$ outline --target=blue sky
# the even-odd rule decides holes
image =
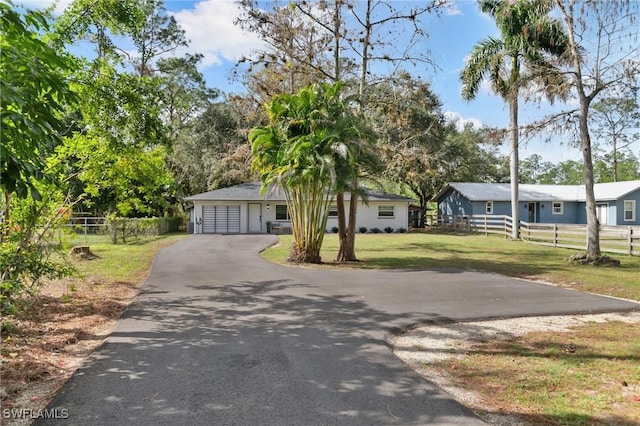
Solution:
[[[462,99],[460,95],[461,86],[458,77],[466,56],[477,42],[491,35],[498,35],[492,19],[478,11],[477,2],[469,0],[456,0],[440,17],[432,16],[425,19],[426,29],[429,35],[423,46],[429,50],[437,68],[427,67],[413,71],[430,82],[443,103],[444,110],[463,121],[471,121],[477,125],[504,127],[508,124],[508,108],[498,96],[492,94],[488,85],[483,85],[476,99],[469,102]],[[253,35],[244,33],[232,23],[238,12],[237,5],[231,0],[165,0],[166,7],[186,31],[187,38],[191,40],[190,51],[205,54],[201,69],[209,86],[218,88],[228,93],[243,90],[238,84],[229,81],[229,72],[238,59],[260,45],[260,41]],[[520,152],[521,159],[535,153],[542,155],[544,160],[555,162],[581,158],[579,149],[568,146],[565,139],[552,145],[536,141],[523,142]],[[545,115],[551,108],[545,101],[538,105],[528,104],[521,107],[520,120],[523,124]],[[48,6],[53,0],[22,0],[28,6]],[[60,0],[57,10],[62,10],[71,0]],[[394,1],[397,7],[410,5],[411,1]],[[509,149],[505,146],[502,151],[507,154]]]

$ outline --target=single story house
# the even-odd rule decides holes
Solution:
[[[547,185],[519,184],[519,197],[520,220],[531,223],[586,224],[586,198],[584,185]],[[511,191],[510,184],[480,183],[449,183],[443,187],[433,199],[438,205],[438,216],[501,215],[511,216]],[[640,225],[640,180],[595,184],[594,188],[598,218],[602,225]]]
[[[198,194],[184,199],[193,205],[189,210],[194,233],[267,233],[267,223],[271,224],[271,229],[290,229],[290,221],[284,193],[280,190],[272,190],[260,195],[261,182],[251,182]],[[413,200],[406,197],[369,190],[367,190],[367,205],[360,199],[357,212],[357,228],[364,227],[370,230],[374,228],[384,229],[390,227],[396,230],[400,228],[408,229],[408,213],[409,205]],[[337,210],[335,204],[330,207],[327,230],[337,227]],[[348,203],[345,207],[348,214]],[[349,199],[347,193],[344,198]]]

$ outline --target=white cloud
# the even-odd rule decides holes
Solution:
[[[468,125],[471,125],[472,128],[478,130],[484,127],[482,121],[476,118],[465,118],[459,113],[451,111],[446,111],[444,114],[446,119],[450,122],[455,123],[457,129],[461,131]]]
[[[70,5],[73,0],[21,0],[14,2],[17,5],[21,5],[28,9],[45,9],[55,4],[54,15],[60,15],[64,11],[66,7]]]
[[[454,2],[450,3],[446,6],[446,15],[451,16],[462,15],[463,13],[461,9],[460,10],[459,5]]]
[[[173,13],[176,20],[185,31],[187,39],[191,40],[189,51],[200,53],[204,55],[203,66],[218,64],[224,60],[235,61],[245,56],[249,56],[251,51],[262,46],[262,42],[256,35],[244,33],[242,29],[234,24],[235,19],[239,16],[240,11],[238,6],[235,2],[228,0],[206,0],[196,4],[195,9],[186,9]]]

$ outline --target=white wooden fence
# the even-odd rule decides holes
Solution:
[[[520,221],[520,239],[536,244],[582,250],[586,249],[586,225],[535,223],[531,223]],[[504,235],[505,238],[510,238],[512,234],[512,221],[510,216],[496,215],[468,215],[464,216],[438,216],[438,226],[450,227],[455,230],[482,233],[486,235],[493,234]],[[605,252],[640,255],[640,226],[600,226],[600,242],[601,250]]]

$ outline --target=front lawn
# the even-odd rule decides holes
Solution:
[[[640,256],[615,255],[621,262],[621,267],[605,267],[577,266],[568,262],[568,258],[577,250],[555,248],[508,240],[500,237],[469,234],[410,233],[406,234],[359,234],[356,238],[356,254],[360,261],[344,265],[333,265],[338,249],[337,234],[326,234],[321,255],[326,267],[342,267],[376,269],[448,268],[453,267],[498,273],[515,277],[548,282],[578,290],[640,301]],[[291,242],[291,235],[282,235],[278,246],[270,248],[263,252],[263,258],[278,263],[286,263]]]
[[[445,377],[459,387],[472,390],[491,408],[493,415],[513,414],[527,425],[637,425],[640,420],[640,350],[639,323],[610,322],[582,326],[567,332],[535,332],[506,341],[496,339],[464,349],[464,357],[430,364],[422,364],[418,371],[428,370],[438,377]],[[341,266],[333,263],[337,253],[338,241],[336,234],[327,234],[321,255],[325,263],[320,268],[342,267],[376,269],[464,268],[547,282],[584,291],[640,301],[640,257],[616,255],[621,261],[621,267],[576,266],[567,260],[575,251],[506,240],[501,237],[464,234],[412,233],[408,234],[365,234],[356,236],[356,253],[360,261]],[[280,244],[263,252],[265,259],[286,264],[291,236],[280,236]],[[432,350],[418,346],[414,350]],[[483,410],[477,410],[480,415],[489,414]]]

